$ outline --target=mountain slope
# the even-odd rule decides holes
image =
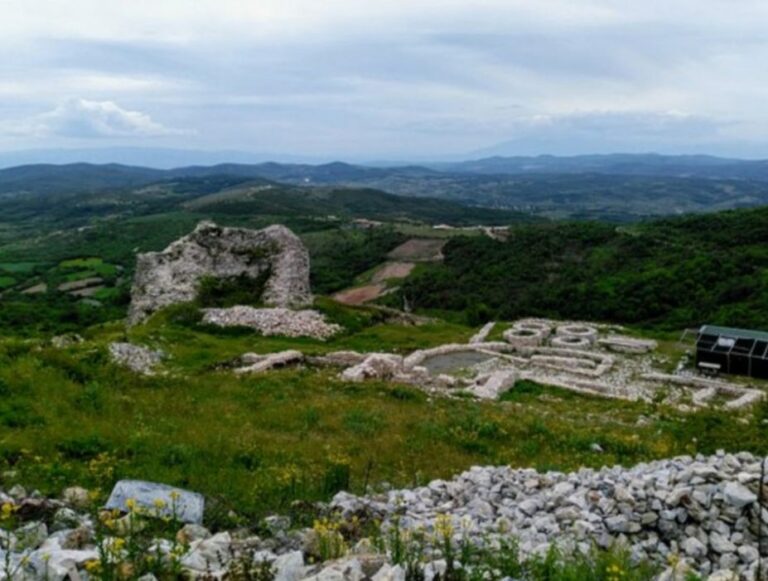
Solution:
[[[159,201],[167,206],[169,193],[178,200],[216,192],[215,183],[221,182],[220,190],[249,181],[278,182],[284,186],[352,188],[358,190],[374,189],[402,196],[443,199],[467,206],[495,208],[520,211],[550,218],[578,218],[625,222],[655,216],[674,215],[763,205],[768,203],[768,163],[691,156],[678,158],[659,156],[634,156],[618,155],[571,158],[501,158],[440,167],[442,171],[414,166],[408,167],[375,168],[339,163],[319,165],[269,163],[254,165],[228,164],[208,167],[196,165],[167,171],[116,165],[27,166],[0,171],[0,198],[15,198],[22,207],[33,197],[55,196],[58,204],[67,196],[83,196],[82,204],[94,206],[94,200],[118,206],[135,204],[138,196],[143,204],[158,202],[151,196],[166,197]],[[48,203],[42,200],[34,211],[39,211]],[[212,185],[202,187],[207,179]]]
[[[406,282],[402,290],[410,304],[418,308],[456,310],[471,315],[511,320],[523,316],[550,316],[556,318],[612,321],[676,329],[710,323],[768,329],[768,207],[665,220],[621,228],[595,223],[548,224],[516,227],[504,243],[485,238],[451,239],[444,249],[445,264],[426,267]]]

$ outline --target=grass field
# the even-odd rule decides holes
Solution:
[[[323,307],[338,320],[344,320],[354,330],[329,342],[261,337],[239,331],[213,332],[183,320],[183,310],[166,313],[128,333],[116,323],[89,330],[86,342],[61,351],[35,341],[6,340],[0,343],[0,465],[16,474],[12,480],[53,495],[72,484],[108,489],[119,478],[138,478],[165,482],[203,492],[214,499],[214,507],[232,508],[249,517],[287,509],[292,501],[328,498],[342,487],[357,492],[384,481],[400,486],[423,483],[437,477],[448,477],[475,464],[504,464],[562,470],[616,463],[628,464],[677,454],[708,453],[720,448],[765,452],[768,441],[762,422],[763,412],[749,419],[709,411],[688,415],[653,405],[590,398],[523,382],[500,403],[483,403],[462,399],[432,398],[408,386],[379,383],[347,384],[338,381],[335,370],[314,368],[288,369],[242,378],[218,367],[247,351],[266,352],[296,347],[308,354],[340,349],[407,351],[469,337],[475,329],[444,323],[411,328],[375,322],[369,310],[342,309],[326,303]],[[105,344],[125,338],[165,350],[170,356],[162,376],[140,377],[109,364]],[[208,513],[213,526],[229,524],[217,508]]]

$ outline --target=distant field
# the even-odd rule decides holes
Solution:
[[[429,238],[450,238],[458,236],[478,236],[483,234],[480,230],[471,228],[463,229],[459,228],[451,229],[436,229],[431,226],[403,223],[399,223],[395,225],[396,230],[406,235],[411,236]]]
[[[33,262],[4,262],[0,264],[0,270],[12,273],[21,273],[23,274],[32,272],[40,264]]]
[[[85,269],[98,267],[104,263],[103,259],[98,257],[91,257],[89,258],[79,258],[62,261],[59,265],[60,268],[65,269]]]
[[[445,245],[445,241],[440,239],[423,239],[413,238],[400,245],[389,253],[388,257],[395,260],[404,261],[425,262],[440,260],[442,250]]]

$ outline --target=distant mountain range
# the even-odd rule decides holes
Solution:
[[[215,165],[225,163],[254,164],[269,161],[285,163],[320,163],[333,161],[329,158],[316,158],[269,153],[246,152],[235,150],[207,151],[165,148],[123,147],[108,147],[103,148],[69,149],[46,149],[0,152],[0,169],[23,165],[52,164],[61,165],[79,163],[108,164],[116,164],[166,169],[195,165]]]
[[[349,168],[402,168],[416,166],[442,172],[475,173],[480,174],[597,173],[613,175],[634,175],[768,180],[768,160],[750,160],[700,155],[621,154],[562,156],[547,155],[531,156],[469,156],[465,159],[410,162],[375,162],[329,163],[336,160],[279,154],[236,151],[212,151],[159,148],[113,147],[98,149],[59,149],[0,152],[0,169],[26,165],[90,163],[100,165],[116,164],[166,170],[199,166],[262,166],[263,171],[281,173],[299,171],[327,173],[329,169],[337,171],[335,178],[349,178]]]
[[[62,165],[40,164],[0,169],[0,198],[73,194],[90,194],[108,191],[112,194],[173,180],[223,178],[228,187],[247,180],[266,180],[289,186],[349,188],[359,190],[377,190],[402,196],[441,199],[469,206],[511,210],[552,218],[569,218],[629,221],[655,216],[703,212],[768,204],[768,161],[738,160],[701,156],[623,155],[500,157],[461,162],[395,166],[369,166],[336,162],[320,164],[266,162],[254,164],[227,163],[215,165],[194,165],[165,169],[115,164],[98,165],[85,163]],[[217,187],[215,181],[205,188]]]
[[[544,155],[535,157],[492,157],[462,162],[432,165],[432,167],[451,171],[487,174],[552,174],[593,173],[615,175],[686,177],[729,179],[751,179],[768,180],[768,160],[740,160],[701,155],[691,155],[669,156],[654,154],[612,154],[610,155],[588,155],[568,157],[561,157]]]

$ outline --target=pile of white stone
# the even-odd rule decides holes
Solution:
[[[323,340],[329,339],[341,331],[342,327],[328,322],[322,314],[313,310],[302,310],[296,311],[285,308],[256,308],[248,306],[235,306],[230,308],[216,309],[204,309],[203,323],[221,327],[245,327],[253,329],[265,336],[308,337]]]
[[[110,344],[108,348],[110,357],[113,363],[119,365],[139,374],[146,375],[153,375],[157,367],[163,360],[166,356],[164,352],[157,350],[153,350],[147,347],[124,342],[116,342]]]
[[[673,563],[658,579],[684,579],[688,571],[716,581],[757,580],[758,567],[768,573],[768,559],[760,556],[759,537],[768,526],[768,511],[760,507],[760,459],[748,453],[726,454],[721,452],[713,456],[681,457],[625,468],[582,469],[571,474],[504,467],[475,467],[449,481],[436,480],[423,487],[363,497],[339,492],[327,508],[346,520],[360,516],[381,519],[384,531],[393,526],[435,534],[442,519],[451,519],[455,544],[466,542],[492,549],[503,539],[517,539],[522,558],[547,552],[555,544],[564,554],[625,545],[638,562],[657,562],[662,569]],[[187,523],[175,536],[186,545],[180,564],[187,578],[224,578],[247,556],[251,562],[268,564],[277,580],[352,581],[405,581],[405,571],[362,539],[348,555],[336,561],[314,564],[307,556],[315,554],[317,538],[311,529],[291,531],[289,518],[272,516],[263,523],[270,534],[262,539],[245,530],[212,534],[202,526],[203,498],[191,492],[179,491],[184,510],[178,513]],[[94,520],[80,509],[88,504],[88,492],[78,487],[65,490],[61,500],[47,499],[16,486],[6,492],[0,491],[0,505],[12,505],[17,526],[0,534],[0,561],[13,571],[13,579],[82,579],[87,562],[99,560],[99,542],[112,543],[111,538],[101,539],[95,534]],[[106,508],[120,508],[130,497],[151,510],[154,499],[167,497],[174,488],[125,480],[116,486]],[[423,565],[426,581],[431,580],[447,566],[437,547],[426,546]],[[156,540],[156,548],[161,554],[174,550],[170,541]]]
[[[768,534],[768,510],[759,508],[760,459],[748,453],[730,454],[720,452],[714,456],[681,457],[625,468],[582,469],[569,474],[502,467],[475,467],[450,481],[434,481],[427,486],[409,490],[391,491],[384,495],[363,498],[340,492],[333,500],[332,506],[344,515],[369,512],[391,523],[396,515],[403,527],[433,530],[438,515],[448,515],[453,520],[457,538],[466,534],[476,544],[492,542],[501,535],[518,537],[523,555],[545,553],[554,542],[565,551],[581,550],[587,552],[594,543],[605,548],[621,543],[627,545],[636,560],[650,560],[665,565],[670,562],[680,562],[679,567],[716,579],[755,579],[759,559],[758,540],[762,529]],[[763,570],[768,569],[768,561],[763,561]]]

